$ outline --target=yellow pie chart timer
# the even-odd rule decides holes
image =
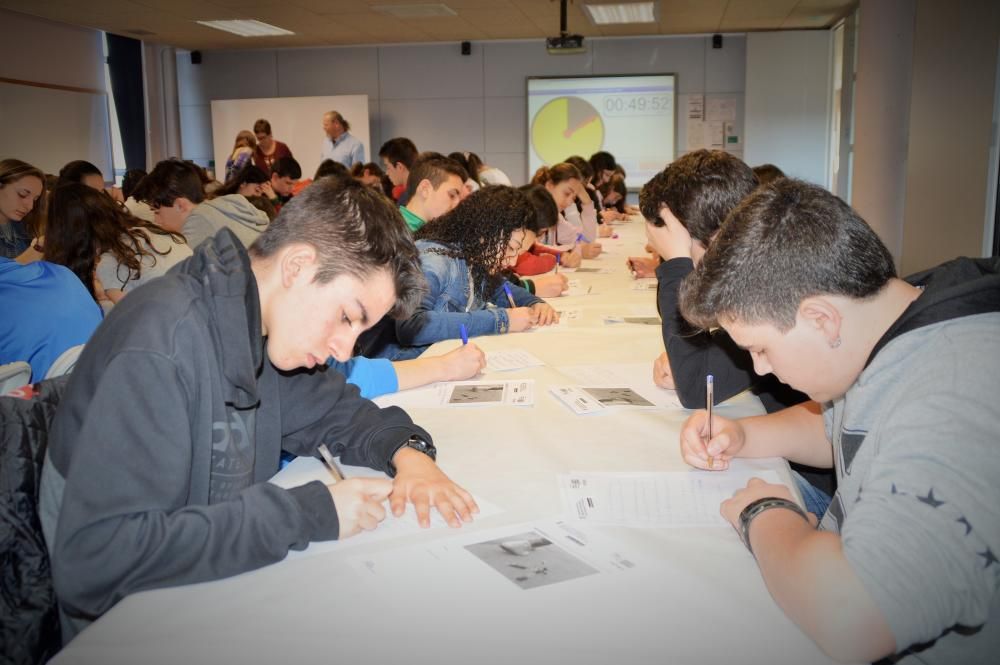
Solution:
[[[546,164],[555,164],[572,155],[588,156],[602,149],[605,130],[603,121],[597,110],[587,101],[579,97],[565,96],[550,100],[537,113],[532,121],[530,133],[532,146],[537,156]]]

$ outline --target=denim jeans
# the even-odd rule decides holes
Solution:
[[[822,518],[832,499],[832,498],[823,491],[815,487],[796,471],[792,470],[792,475],[802,496],[806,510],[816,515],[818,519]]]

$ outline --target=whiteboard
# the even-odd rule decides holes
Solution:
[[[109,182],[113,179],[111,135],[107,93],[71,88],[63,88],[0,80],[0,158],[15,158],[29,163],[48,173],[56,174],[67,163],[74,160],[87,160],[97,166]]]
[[[320,154],[325,136],[322,127],[322,117],[327,111],[336,110],[349,122],[351,135],[361,141],[365,148],[366,161],[372,161],[367,95],[268,98],[229,100],[213,100],[211,104],[213,147],[216,176],[221,179],[224,175],[225,164],[232,150],[237,133],[242,130],[252,131],[256,119],[267,119],[270,123],[275,140],[286,143],[301,167],[304,178],[311,178],[320,162]]]

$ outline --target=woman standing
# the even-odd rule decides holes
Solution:
[[[241,171],[253,161],[254,156],[254,152],[257,147],[257,143],[253,133],[243,130],[237,134],[231,154],[227,160],[225,167],[225,181],[231,180],[233,176]]]
[[[270,122],[264,119],[259,119],[254,123],[253,130],[257,144],[253,157],[255,165],[263,171],[266,175],[270,176],[271,168],[276,161],[285,157],[293,157],[292,153],[286,144],[273,139]]]

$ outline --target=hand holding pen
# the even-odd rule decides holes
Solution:
[[[705,470],[722,471],[729,468],[731,460],[738,455],[745,442],[744,428],[739,420],[732,420],[713,414],[711,418],[712,435],[709,435],[709,418],[707,410],[700,410],[693,413],[682,426],[680,437],[681,455],[685,462],[696,468]]]

